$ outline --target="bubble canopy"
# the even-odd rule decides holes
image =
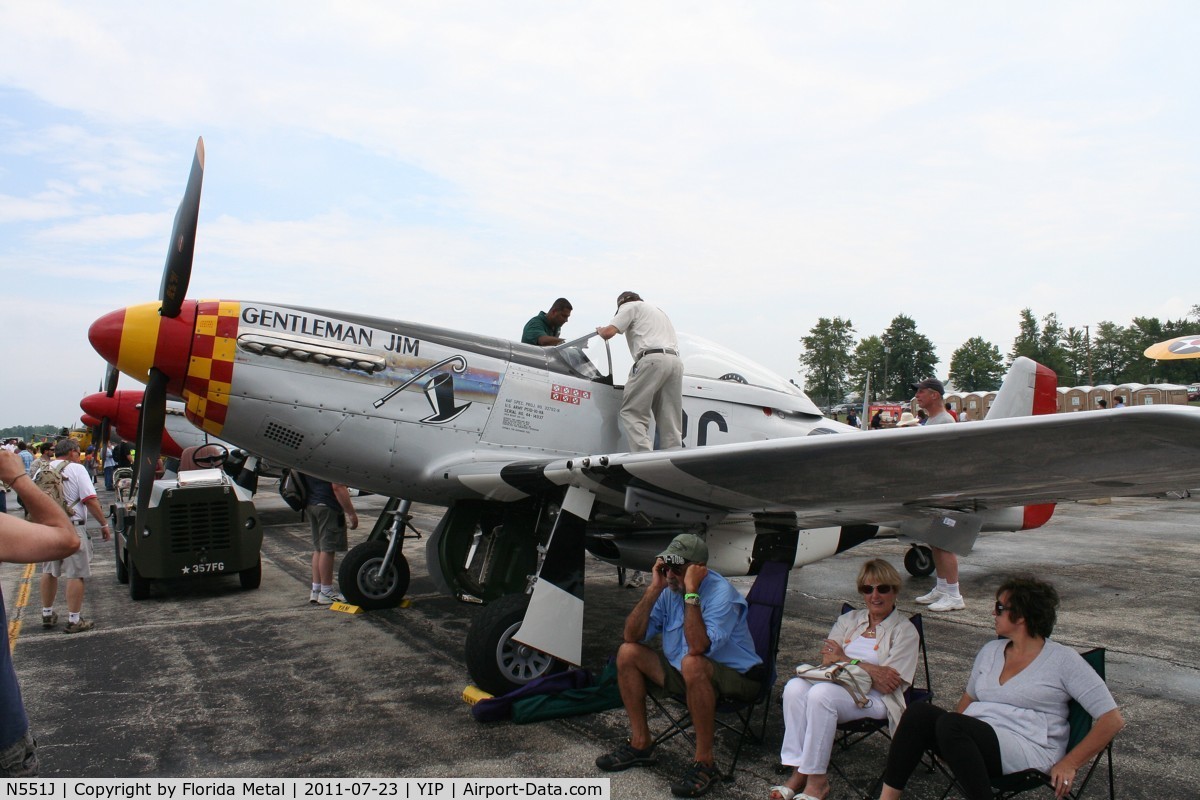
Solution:
[[[729,349],[704,338],[678,332],[677,337],[685,375],[696,378],[737,383],[758,387],[801,399],[806,404],[810,402],[802,390],[768,368]],[[567,342],[554,348],[556,355],[576,373],[594,380],[617,374],[625,374],[633,361],[622,344],[614,343],[610,351],[607,343],[593,332],[578,339]]]
[[[806,396],[801,390],[770,369],[729,349],[698,336],[679,333],[678,337],[685,374],[692,376],[717,380],[728,380],[760,387],[800,397]]]

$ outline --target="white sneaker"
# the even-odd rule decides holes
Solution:
[[[944,594],[942,598],[928,606],[929,610],[933,612],[944,612],[965,609],[965,603],[961,596],[953,597]]]
[[[928,605],[935,603],[942,598],[948,596],[936,588],[925,594],[914,599],[917,604]]]
[[[310,594],[310,604],[319,604],[320,591],[318,590],[312,590]]]
[[[320,605],[331,605],[334,603],[345,603],[345,598],[338,592],[329,592],[321,591],[316,602]]]

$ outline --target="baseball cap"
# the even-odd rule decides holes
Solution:
[[[912,391],[916,392],[922,389],[930,389],[942,395],[946,394],[943,383],[935,378],[928,378],[917,383],[909,385]]]
[[[684,533],[675,537],[664,551],[658,554],[657,558],[661,558],[665,563],[677,565],[687,562],[706,564],[709,556],[707,544],[697,535]]]

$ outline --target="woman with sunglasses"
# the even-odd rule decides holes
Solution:
[[[991,779],[1034,767],[1048,775],[1057,797],[1064,797],[1072,788],[1078,768],[1086,764],[1109,743],[1125,723],[1103,680],[1075,650],[1050,640],[1060,598],[1052,585],[1027,576],[1008,579],[997,591],[993,613],[997,638],[985,644],[975,659],[967,687],[953,713],[925,703],[914,704],[904,715],[890,747],[881,800],[897,800],[925,750],[932,749],[948,765],[968,800],[992,799]],[[1066,749],[1069,735],[1068,704],[1073,698],[1095,719],[1091,731],[1068,753]]]
[[[783,699],[785,730],[781,756],[782,763],[795,768],[785,785],[771,787],[770,800],[823,800],[829,793],[827,771],[837,724],[863,718],[889,719],[889,729],[894,729],[905,709],[904,691],[911,683],[918,659],[919,634],[908,618],[895,610],[895,599],[902,579],[889,562],[872,558],[861,567],[856,581],[866,609],[851,611],[839,617],[821,648],[822,666],[840,662],[855,662],[872,677],[868,706],[859,708],[847,690],[839,684],[794,678],[784,687]]]

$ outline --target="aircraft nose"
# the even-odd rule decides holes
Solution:
[[[120,403],[119,395],[115,394],[111,398],[101,391],[84,397],[80,403],[81,409],[89,416],[96,419],[110,418],[115,419],[118,415]]]
[[[114,365],[123,373],[143,383],[147,381],[150,368],[155,366],[169,377],[168,391],[180,395],[186,374],[195,318],[195,301],[184,301],[180,314],[173,318],[162,317],[159,313],[160,303],[154,302],[131,306],[108,313],[94,322],[89,330],[89,340],[96,351],[109,363]]]

